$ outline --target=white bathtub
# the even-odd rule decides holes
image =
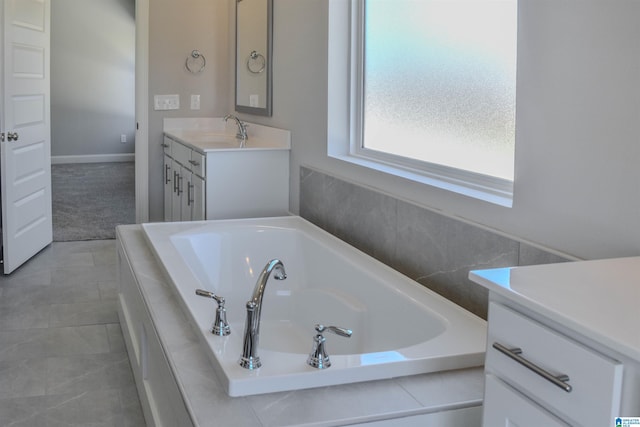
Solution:
[[[154,253],[158,257],[209,353],[213,367],[231,396],[239,396],[372,380],[483,365],[487,325],[484,321],[311,224],[300,217],[275,218],[178,223],[143,224],[143,229]],[[238,361],[242,351],[246,303],[250,299],[257,277],[267,262],[275,258],[281,259],[286,269],[287,279],[280,281],[269,278],[264,295],[258,354],[263,367],[252,371],[240,367]],[[351,339],[325,333],[327,351],[331,358],[331,368],[320,370],[306,365],[317,323],[340,326],[354,330]],[[198,287],[226,298],[227,315],[233,333],[225,337],[215,336],[209,332],[215,316],[215,301],[194,295]]]

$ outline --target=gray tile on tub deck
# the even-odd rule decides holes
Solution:
[[[356,416],[365,417],[369,414],[383,410],[390,413],[408,410],[418,410],[422,406],[397,383],[390,383],[386,381],[371,381],[344,385],[338,388],[334,387],[326,387],[311,389],[251,396],[246,398],[250,405],[259,416],[263,426],[278,426],[277,421],[286,418],[292,426],[301,424],[305,420],[313,419],[319,424],[333,418],[344,418],[346,413],[353,415],[353,394],[366,389],[367,395],[366,401],[359,401],[357,405],[361,413]],[[326,405],[316,405],[318,401],[324,402]],[[275,410],[276,406],[279,410]]]

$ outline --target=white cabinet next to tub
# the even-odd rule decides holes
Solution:
[[[472,271],[469,278],[489,289],[489,315],[485,369],[485,385],[483,425],[487,427],[500,425],[537,426],[593,426],[616,425],[615,417],[640,417],[640,336],[637,332],[640,325],[637,304],[639,297],[640,257]]]
[[[289,147],[256,147],[248,144],[246,148],[241,148],[228,144],[213,144],[197,132],[165,132],[163,143],[164,151],[164,193],[165,221],[185,221],[205,219],[221,219],[278,216],[289,214]],[[210,138],[214,140],[220,137],[215,135]]]

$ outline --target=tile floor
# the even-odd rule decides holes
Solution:
[[[95,241],[55,242],[9,276],[0,276],[0,426],[145,426],[117,315],[117,286],[115,240],[97,240]]]

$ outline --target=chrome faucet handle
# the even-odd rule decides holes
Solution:
[[[334,333],[335,334],[340,336],[349,338],[353,334],[352,330],[340,327],[334,326],[325,326],[321,324],[317,324],[315,325],[315,329],[318,333],[322,333],[325,331],[329,331]]]
[[[218,306],[217,306],[215,319],[211,331],[212,334],[220,336],[228,336],[231,332],[230,327],[226,319],[225,298],[218,296],[211,292],[205,290],[199,289],[195,290],[196,295],[213,299],[217,302]]]
[[[326,331],[331,332],[337,335],[348,338],[353,334],[352,330],[340,327],[332,326],[325,326],[321,324],[316,324],[315,329],[317,333],[314,337],[312,350],[307,360],[307,364],[318,369],[325,369],[331,367],[331,362],[329,356],[326,351],[325,344],[326,338],[322,335]]]

